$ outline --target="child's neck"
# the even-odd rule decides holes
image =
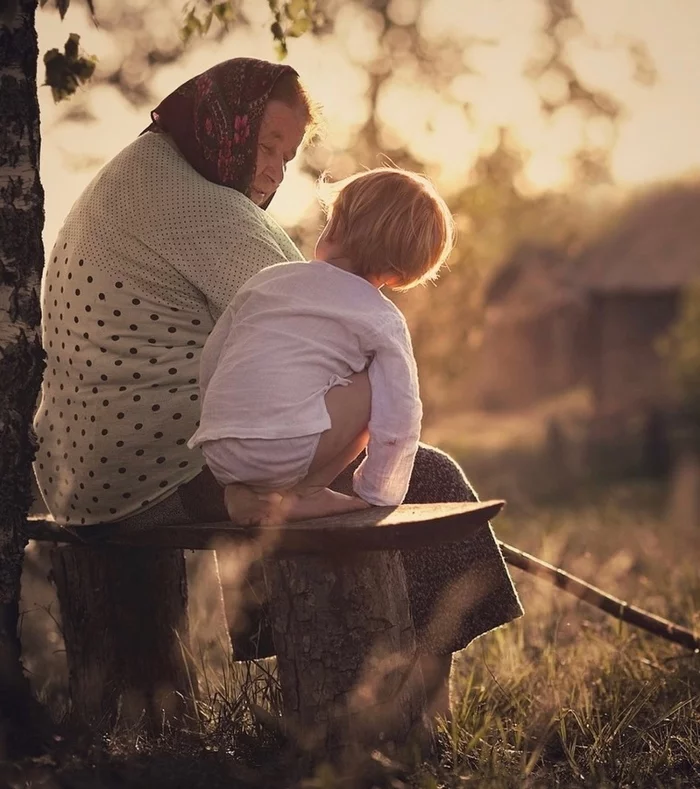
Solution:
[[[360,277],[360,278],[364,279],[376,288],[381,288],[384,283],[380,278],[372,276],[363,276],[356,273],[354,267],[352,260],[346,257],[340,256],[336,257],[330,254],[323,257],[322,260],[328,264]]]
[[[335,255],[331,253],[324,256],[322,260],[330,265],[341,269],[349,273],[355,273],[353,262],[348,258],[341,255]]]

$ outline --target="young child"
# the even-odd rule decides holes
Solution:
[[[453,247],[453,220],[446,205],[427,178],[400,169],[380,168],[352,176],[333,186],[327,206],[328,221],[316,245],[314,261],[276,264],[254,275],[242,288],[216,324],[202,351],[200,374],[202,409],[200,427],[188,443],[191,448],[200,446],[208,466],[228,496],[244,487],[247,495],[236,497],[235,518],[238,523],[277,523],[361,509],[371,505],[400,505],[407,490],[420,435],[422,411],[416,366],[406,322],[398,308],[380,292],[383,285],[403,291],[435,277]],[[367,454],[354,473],[352,497],[329,490],[328,485],[366,448]]]

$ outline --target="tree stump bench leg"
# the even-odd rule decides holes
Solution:
[[[311,556],[267,560],[264,568],[269,591],[272,626],[282,693],[285,728],[301,747],[329,759],[340,767],[352,767],[362,761],[361,755],[376,747],[395,755],[416,736],[424,738],[426,701],[421,672],[417,660],[415,633],[410,613],[404,569],[399,552],[358,553],[353,559]]]
[[[118,721],[130,725],[141,722],[152,732],[161,731],[164,722],[175,722],[192,709],[197,688],[196,674],[191,664],[187,615],[187,590],[183,550],[156,548],[64,546],[52,550],[52,573],[58,596],[69,671],[69,689],[73,713],[79,720],[108,728]]]

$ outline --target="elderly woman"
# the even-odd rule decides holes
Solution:
[[[163,523],[222,520],[228,517],[223,494],[197,452],[185,446],[199,424],[199,355],[213,324],[247,279],[266,266],[303,257],[287,235],[265,211],[284,176],[286,166],[315,128],[317,113],[292,67],[239,57],[216,66],[182,85],[153,111],[151,126],[103,168],[71,209],[49,259],[42,286],[43,338],[48,362],[35,423],[39,446],[34,470],[46,507],[56,521],[79,530],[94,524],[120,521],[134,527]],[[451,653],[466,646],[475,637],[522,614],[492,532],[487,528],[471,543],[408,553],[404,556],[414,617],[427,671],[444,701]],[[421,446],[406,502],[461,501],[475,496],[461,471],[445,453]],[[245,633],[233,633],[236,657],[252,655]],[[268,638],[257,641],[257,656],[272,654]],[[229,512],[235,520],[235,495],[229,497]]]

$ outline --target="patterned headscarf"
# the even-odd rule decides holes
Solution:
[[[270,94],[277,80],[285,73],[297,74],[292,67],[250,58],[235,58],[218,64],[183,84],[161,102],[151,113],[152,123],[145,131],[165,132],[170,135],[181,153],[193,168],[211,182],[234,189],[248,195],[255,173],[258,137],[262,119]]]

